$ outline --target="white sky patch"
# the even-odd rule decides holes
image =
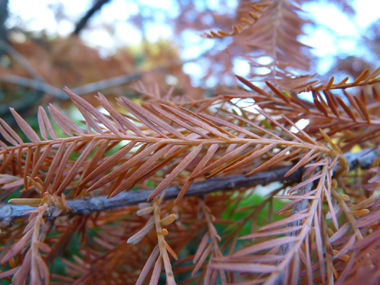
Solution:
[[[298,95],[300,98],[306,100],[310,102],[313,102],[312,92],[310,91],[308,92],[303,92]]]
[[[139,2],[143,3],[155,8],[159,8],[163,9],[168,10],[172,9],[175,4],[173,0],[159,0],[161,1],[153,0],[139,0]]]
[[[301,130],[302,130],[309,124],[309,120],[307,119],[300,119],[297,123],[296,121],[296,126]],[[299,132],[293,125],[290,129],[290,131],[294,133],[298,133]]]
[[[151,42],[156,42],[158,39],[163,38],[169,38],[172,34],[172,28],[168,25],[160,23],[152,23],[150,26],[149,24],[146,34],[147,39]]]
[[[268,56],[262,56],[264,57],[260,57],[257,61],[259,61],[257,62],[264,65],[269,64],[274,60],[270,57]]]
[[[75,27],[73,23],[67,20],[63,20],[59,22],[58,27],[58,31],[57,31],[60,35],[64,36],[68,36],[73,31]]]
[[[221,6],[219,5],[221,4],[219,0],[207,0],[207,2],[211,9],[216,9]]]
[[[250,71],[250,67],[249,63],[246,60],[236,59],[235,58],[234,63],[233,72],[238,75],[242,76],[246,76],[248,75]]]
[[[21,18],[24,23],[28,23],[27,28],[31,31],[39,31],[44,30],[48,34],[54,34],[58,32],[57,27],[57,23],[53,11],[49,9],[49,5],[54,5],[58,2],[54,0],[41,0],[37,1],[23,0],[10,0],[8,6],[9,12],[12,16],[7,19],[7,25],[13,27],[11,26],[17,25],[16,19],[11,17],[14,15]],[[61,3],[62,7],[66,10],[68,14],[74,18],[78,18],[91,6],[91,1],[87,0],[83,1],[77,1],[69,0]]]
[[[350,53],[354,53],[357,47],[357,44],[355,40],[351,39],[341,39],[343,40],[339,40],[338,45],[339,49],[344,50],[345,50]]]
[[[354,7],[355,8],[357,13],[355,19],[356,23],[363,29],[367,27],[372,23],[378,19],[380,18],[380,1],[376,0],[356,0]]]
[[[196,57],[200,55],[200,49],[198,47],[194,46],[191,46],[184,49],[181,54],[184,59],[191,59]]]
[[[82,35],[83,40],[84,40],[91,46],[104,48],[108,50],[112,50],[115,49],[115,41],[114,39],[106,30],[102,29],[99,29],[91,31],[83,30]]]
[[[352,55],[363,56],[366,52],[365,47],[360,45],[360,40],[365,29],[376,20],[380,18],[380,1],[370,0],[356,0],[353,5],[356,10],[356,14],[354,20],[351,16],[341,13],[339,8],[327,1],[324,3],[305,3],[302,7],[318,25],[306,25],[304,29],[306,35],[300,37],[302,42],[313,47],[312,52],[320,58],[316,69],[319,74],[326,74],[332,67],[333,62],[332,58],[338,54],[344,57]]]
[[[260,185],[255,186],[254,194],[260,195],[261,196],[265,196],[269,194],[273,191],[283,186],[282,185],[280,182],[274,182],[264,186]]]
[[[93,1],[91,0],[79,0],[81,1],[75,0],[68,0],[60,2],[64,5],[64,6],[68,14],[72,14],[73,16],[78,15],[78,16],[82,15],[93,5]],[[58,2],[55,0],[40,0],[37,2],[46,3],[51,3],[53,4]],[[38,1],[22,0],[24,2],[30,2],[34,3]],[[18,0],[12,0],[16,2],[21,2]]]
[[[125,45],[132,44],[137,44],[141,42],[142,40],[142,33],[132,25],[126,22],[121,22],[116,26],[116,30],[115,34],[119,40],[120,43]]]
[[[121,0],[113,0],[113,1],[108,4],[109,5],[104,5],[101,10],[101,15],[102,21],[110,23],[112,23],[115,21],[125,21],[131,16],[129,15],[134,15],[138,13],[138,6],[134,3],[129,1]]]
[[[359,32],[357,30],[353,21],[346,15],[341,13],[338,7],[332,4],[323,5],[323,3],[307,3],[302,6],[305,11],[310,13],[317,23],[319,23],[326,28],[330,29],[340,36],[344,36],[355,37],[359,36]]]
[[[182,70],[186,73],[192,76],[192,80],[191,81],[193,85],[197,86],[200,84],[199,79],[203,77],[203,73],[200,65],[194,62],[188,62],[183,65]]]
[[[218,84],[218,80],[217,77],[213,76],[210,76],[206,81],[205,83],[208,88],[212,88],[216,86]]]
[[[165,76],[165,82],[169,85],[176,85],[178,82],[177,78],[169,74]]]
[[[257,114],[260,113],[256,110],[259,109],[261,108],[255,104],[255,101],[252,99],[240,99],[237,98],[232,100],[232,102],[236,104],[239,107],[247,111]],[[264,117],[260,115],[257,119],[258,120],[264,119]]]
[[[305,26],[305,31],[308,35],[312,33],[312,36],[302,36],[301,39],[303,43],[310,46],[315,47],[312,51],[315,55],[322,57],[327,55],[336,53],[337,50],[335,45],[333,44],[335,40],[335,38],[332,34],[327,31],[323,29],[316,29],[316,31],[313,27],[309,26]]]

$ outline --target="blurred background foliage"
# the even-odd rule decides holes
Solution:
[[[15,127],[7,107],[12,106],[25,118],[34,115],[38,105],[57,102],[61,108],[70,109],[68,98],[61,90],[63,86],[68,86],[94,104],[91,94],[101,91],[106,95],[135,97],[143,95],[154,96],[155,92],[166,92],[173,86],[177,95],[194,98],[216,94],[228,87],[236,87],[235,73],[246,77],[265,72],[253,66],[248,54],[252,57],[258,57],[259,64],[266,64],[272,60],[267,55],[260,55],[260,48],[248,44],[250,29],[237,36],[220,39],[210,39],[199,37],[203,33],[215,29],[227,31],[244,15],[244,7],[255,1],[237,0],[164,0],[160,1],[146,0],[133,1],[127,0],[83,0],[77,1],[27,0],[2,0],[0,10],[0,116]],[[303,50],[311,67],[304,74],[318,74],[317,79],[326,79],[333,74],[337,77],[349,75],[356,78],[365,68],[373,68],[379,66],[380,43],[378,3],[368,0],[298,0],[299,8],[303,10],[299,15],[302,19],[300,30],[296,36],[301,43],[316,48]],[[143,85],[135,85],[140,80]]]

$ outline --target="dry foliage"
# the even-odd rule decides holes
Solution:
[[[231,33],[213,32],[206,35],[212,37],[239,36],[249,32],[255,45],[275,48],[269,73],[265,75],[265,87],[260,88],[241,76],[237,78],[244,85],[214,97],[200,99],[188,96],[175,96],[173,87],[163,94],[159,87],[151,91],[141,84],[134,88],[148,99],[139,104],[124,97],[116,98],[117,106],[100,93],[95,97],[96,103],[92,104],[65,86],[64,90],[83,116],[83,125],[78,125],[52,104],[38,109],[38,131],[34,130],[15,110],[10,109],[26,140],[0,118],[0,132],[5,141],[0,141],[0,193],[1,207],[0,260],[5,269],[0,276],[17,284],[154,284],[159,282],[189,284],[356,284],[360,281],[375,285],[379,277],[379,235],[380,201],[377,195],[380,183],[379,153],[380,117],[380,97],[376,88],[378,68],[372,72],[366,70],[354,80],[335,83],[333,78],[326,83],[304,82],[309,76],[297,78],[285,71],[288,66],[301,70],[308,65],[298,53],[301,46],[286,29],[300,32],[297,7],[289,1],[260,2],[250,6],[243,0],[245,10],[254,20],[242,20],[246,26],[236,26]],[[276,188],[258,202],[252,198],[256,188],[227,182],[237,176],[265,178],[266,184],[277,181]],[[195,195],[190,189],[204,181],[223,181],[227,184],[207,195],[202,190]],[[124,205],[109,207],[106,201],[114,201],[124,193],[130,198]],[[164,198],[169,186],[178,186],[176,199]],[[313,101],[300,99],[300,91],[311,90]],[[132,203],[141,193],[150,193],[146,202]],[[59,259],[65,266],[64,274],[54,269]],[[69,251],[72,240],[80,242],[76,252]],[[301,120],[307,120],[307,126],[302,130],[297,124]],[[56,134],[53,124],[63,132],[62,137]],[[288,92],[278,89],[285,84],[289,87]],[[281,177],[272,174],[285,169]],[[273,52],[263,47],[263,55]],[[363,150],[357,154],[351,152],[355,149]]]

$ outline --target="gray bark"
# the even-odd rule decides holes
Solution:
[[[271,170],[263,171],[248,177],[240,175],[213,178],[200,182],[193,183],[188,190],[185,196],[202,196],[213,192],[224,191],[261,185],[266,185],[272,182],[300,181],[302,176],[302,168],[300,168],[288,177],[283,177],[291,167],[284,167]],[[83,215],[88,215],[93,212],[119,209],[145,202],[154,190],[137,190],[135,191],[123,192],[112,198],[107,199],[107,195],[81,199],[68,200],[67,205],[71,207],[71,211],[64,214]],[[380,147],[373,150],[367,149],[357,153],[347,153],[345,156],[349,164],[351,170],[359,167],[363,169],[370,167],[380,151]],[[36,208],[30,206],[6,204],[0,204],[0,221],[11,221],[15,219],[29,216],[22,213]],[[179,186],[173,186],[165,189],[165,200],[175,199],[178,195],[181,189]],[[293,210],[297,212],[305,210],[307,203],[301,200],[295,205]],[[300,191],[307,191],[309,185]],[[50,211],[54,212],[56,208],[51,208]]]

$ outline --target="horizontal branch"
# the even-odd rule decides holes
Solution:
[[[213,178],[200,182],[193,183],[187,191],[185,196],[200,196],[219,191],[225,191],[261,185],[266,185],[272,182],[297,181],[301,181],[302,172],[302,168],[300,168],[288,177],[283,177],[292,167],[284,167],[260,172],[249,177],[239,175]],[[107,196],[88,197],[80,199],[69,200],[65,203],[73,209],[67,214],[79,215],[77,214],[87,215],[93,212],[109,210],[114,210],[141,203],[146,202],[153,190],[137,190],[135,191],[123,192],[112,198],[107,199]],[[347,153],[345,156],[349,164],[351,170],[358,168],[369,168],[377,156],[380,151],[380,147],[373,150],[366,149],[357,153]],[[22,213],[35,209],[34,207],[23,205],[0,204],[0,221],[7,220],[9,221],[15,219],[29,216]],[[165,200],[175,199],[178,195],[181,189],[177,186],[173,186],[165,189]],[[55,208],[51,208],[50,213],[54,212]]]
[[[260,185],[265,185],[277,181],[293,181],[300,180],[302,174],[300,169],[288,177],[284,177],[285,173],[292,167],[285,167],[268,171],[264,171],[248,177],[241,175],[229,176],[217,178],[213,178],[200,182],[193,183],[186,192],[185,196],[200,196],[219,191],[224,191]],[[123,192],[112,198],[107,199],[107,195],[88,198],[68,200],[66,204],[72,208],[69,214],[82,214],[87,215],[93,212],[125,208],[127,206],[136,205],[143,202],[146,202],[153,190],[137,190],[135,191]],[[4,204],[0,209],[0,220],[20,218],[25,217],[24,212],[35,209],[34,207],[23,205],[18,205]],[[181,189],[176,186],[165,188],[165,200],[175,199],[179,194]],[[51,208],[52,213],[55,209]]]

